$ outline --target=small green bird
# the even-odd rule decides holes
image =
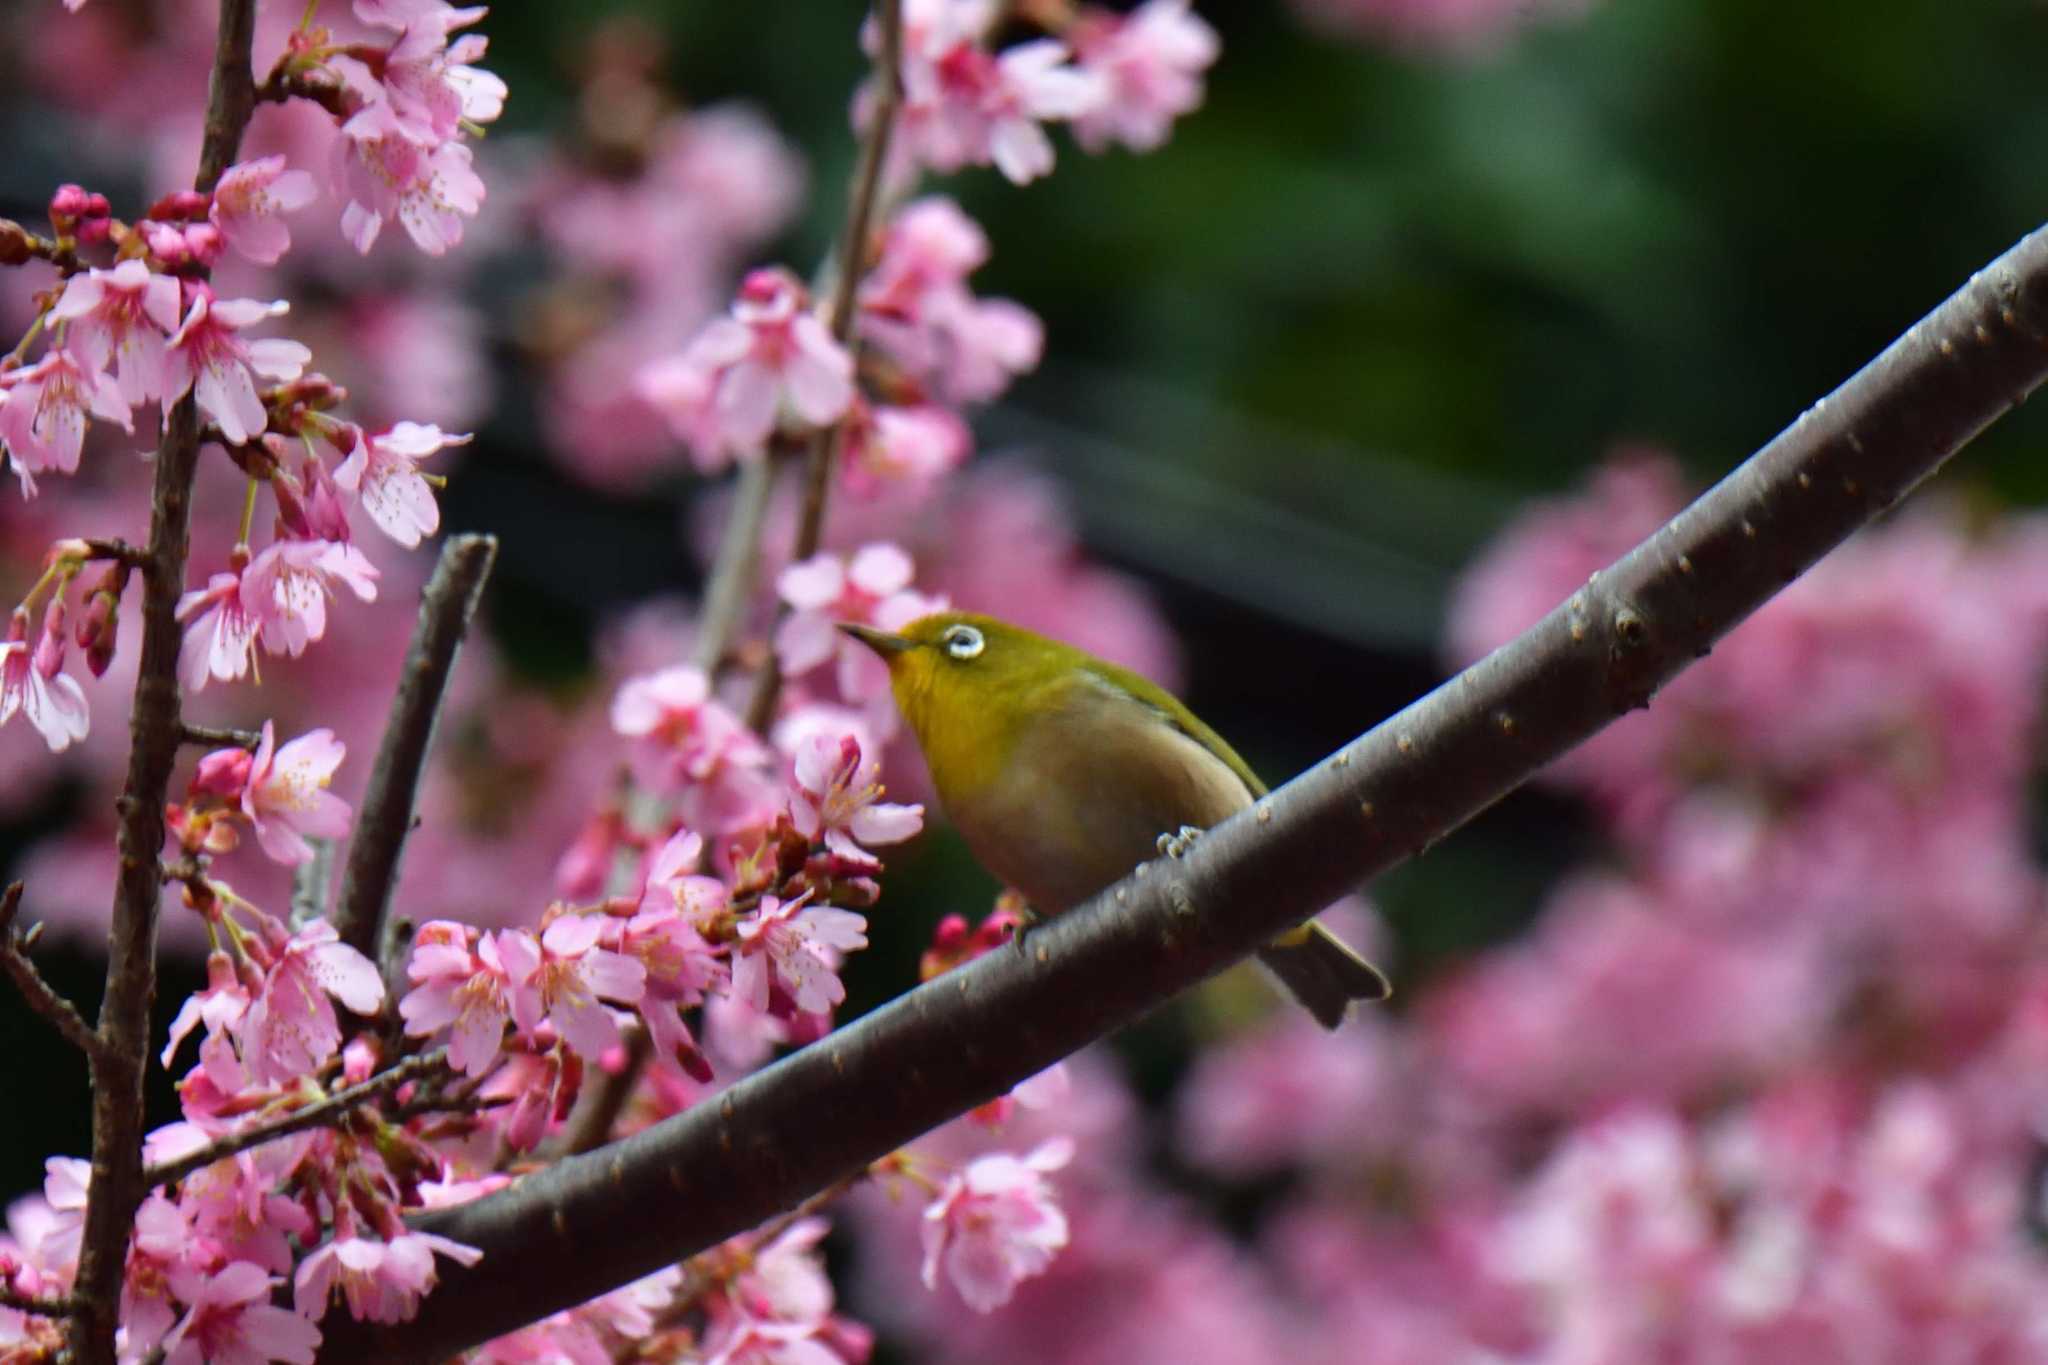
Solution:
[[[895,700],[919,741],[943,808],[982,863],[1046,916],[1064,911],[1125,876],[1182,831],[1210,828],[1268,791],[1240,756],[1171,694],[1136,674],[1057,641],[988,616],[948,611],[920,618],[896,634],[849,623],[840,629],[874,649],[888,665]],[[1336,1028],[1352,999],[1380,1000],[1392,992],[1385,975],[1313,921],[1261,948],[1259,958],[1323,1026]]]

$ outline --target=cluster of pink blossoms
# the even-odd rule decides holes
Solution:
[[[1142,152],[1160,146],[1173,119],[1189,112],[1201,102],[1201,74],[1217,58],[1217,37],[1184,0],[1149,0],[1127,15],[1087,5],[1061,16],[1055,32],[995,51],[989,45],[1006,8],[992,0],[908,0],[904,7],[901,157],[942,173],[992,163],[1013,183],[1024,184],[1052,171],[1056,155],[1043,123],[1069,121],[1085,147],[1096,151],[1116,140]],[[871,22],[863,37],[871,52],[878,50],[879,34]],[[871,117],[871,97],[862,95],[862,118]]]
[[[207,984],[180,1009],[161,1061],[194,1060],[179,1085],[182,1119],[148,1136],[157,1178],[131,1238],[120,1344],[124,1359],[310,1361],[328,1311],[386,1324],[411,1317],[447,1262],[476,1264],[476,1250],[409,1230],[408,1215],[490,1193],[566,1150],[598,1084],[632,1084],[619,1126],[629,1130],[682,1110],[834,1026],[846,957],[864,948],[888,848],[918,833],[922,808],[885,799],[882,748],[897,728],[878,666],[831,629],[840,620],[898,626],[947,600],[915,586],[908,519],[761,575],[752,658],[773,649],[792,680],[761,734],[744,725],[731,675],[675,663],[677,647],[615,670],[605,725],[633,780],[605,795],[571,783],[584,820],[556,866],[556,901],[505,912],[488,928],[426,915],[402,961],[374,964],[297,898],[289,924],[262,907],[262,864],[314,872],[353,814],[333,785],[361,732],[283,707],[249,740],[204,754],[167,812],[172,917],[207,939]],[[343,236],[365,252],[394,217],[428,255],[455,245],[483,196],[465,138],[498,114],[505,92],[464,30],[483,13],[426,0],[357,0],[352,34],[301,17],[260,91],[324,122],[331,157],[305,136],[230,168],[211,194],[168,194],[132,225],[84,190],[58,196],[48,238],[24,236],[26,253],[58,270],[16,364],[0,369],[0,435],[26,489],[90,460],[92,424],[145,432],[189,393],[201,428],[202,480],[233,484],[240,518],[195,506],[196,581],[179,602],[181,686],[292,676],[261,657],[295,658],[370,613],[329,611],[333,600],[401,597],[355,537],[363,518],[408,549],[439,529],[430,456],[469,439],[416,420],[363,429],[303,344],[259,333],[287,304],[215,296],[208,275],[225,253],[276,267],[324,185],[302,167],[332,161]],[[839,341],[794,273],[757,269],[677,359],[636,381],[706,471],[836,427],[860,517],[905,518],[955,496],[1032,509],[1017,526],[1020,571],[1088,625],[1108,601],[1161,637],[1139,597],[1078,561],[1065,520],[1035,485],[950,478],[972,447],[960,405],[990,401],[1039,360],[1043,329],[1021,304],[975,297],[966,280],[989,256],[988,239],[949,199],[902,200],[900,178],[872,243],[859,243],[851,346]],[[1083,8],[1023,51],[989,52],[990,22],[959,6],[944,53],[914,31],[903,74],[947,107],[903,112],[905,137],[990,138],[960,162],[1051,163],[1039,120],[1057,114],[1086,146],[1152,147],[1197,103],[1216,41],[1183,0],[1157,0],[1128,15]],[[660,1349],[709,1362],[864,1362],[873,1333],[839,1312],[817,1248],[827,1224],[811,1219],[744,1238],[480,1349],[481,1360],[641,1358]],[[630,179],[577,191],[608,202],[594,235],[573,194],[550,199],[545,229],[645,284],[639,301],[669,342],[729,291],[728,275],[793,206],[796,171],[758,119],[709,110],[668,119],[646,137],[644,237],[618,231]],[[872,1180],[919,1196],[904,1272],[983,1312],[1045,1274],[1071,1239],[1062,1188],[1077,1145],[1060,1128],[1070,1089],[1060,1069],[977,1111],[978,1150],[903,1152],[876,1165]],[[67,539],[54,543],[0,650],[0,720],[26,713],[54,748],[88,735],[83,689],[63,664],[76,648],[96,674],[112,662],[134,549],[118,541]],[[64,1296],[76,1275],[85,1168],[59,1158],[43,1195],[15,1203],[0,1241],[0,1285],[25,1298]],[[588,757],[595,734],[550,732],[531,704],[504,708],[490,742],[525,755],[556,739]],[[433,864],[449,806],[430,782],[407,868]],[[1014,920],[999,915],[974,936],[942,925],[934,962],[999,946]],[[269,1129],[355,1085],[377,1092],[313,1128],[279,1136]],[[56,1319],[0,1308],[0,1344],[55,1341]],[[934,572],[993,573],[996,547],[966,547],[928,560]],[[679,273],[663,233],[719,243]],[[613,378],[632,373],[594,341],[576,357]]]
[[[273,154],[228,167],[211,193],[169,193],[132,224],[115,217],[106,197],[67,185],[50,201],[50,238],[18,233],[8,246],[13,264],[39,256],[58,265],[62,284],[42,297],[33,327],[0,368],[0,449],[30,498],[41,474],[76,474],[94,422],[136,435],[135,411],[153,404],[165,415],[190,395],[207,441],[221,447],[250,480],[250,495],[227,567],[178,604],[187,633],[180,678],[189,689],[248,675],[257,649],[295,656],[327,632],[326,602],[342,590],[365,602],[375,597],[378,572],[351,538],[350,512],[357,508],[400,545],[415,547],[440,521],[422,459],[468,438],[410,421],[373,433],[333,413],[346,392],[308,367],[313,353],[295,340],[250,335],[255,328],[290,311],[287,302],[217,298],[206,276],[229,249],[258,265],[275,265],[292,245],[283,214],[305,208],[318,195],[313,177]],[[350,198],[342,217],[352,239],[366,250],[385,216],[401,216],[422,248],[437,252],[460,238],[460,212],[473,212],[481,193],[460,137],[502,108],[503,83],[469,64],[483,52],[481,37],[449,37],[484,14],[427,0],[361,0],[356,18],[391,35],[382,42],[337,43],[306,14],[264,90],[330,104],[337,112]],[[89,591],[77,641],[95,674],[111,661],[130,560],[117,551],[66,541],[12,618],[0,720],[23,713],[57,750],[82,737],[89,725],[81,689],[64,677],[68,588],[90,562],[110,565]],[[250,545],[257,487],[268,484],[276,506],[275,538],[259,552]],[[36,640],[27,638],[42,594],[49,594]],[[41,357],[24,361],[40,337]]]

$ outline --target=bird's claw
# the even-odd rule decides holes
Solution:
[[[1204,831],[1196,827],[1183,825],[1175,833],[1162,833],[1156,840],[1157,851],[1164,856],[1176,859],[1182,858]]]
[[[1017,908],[1017,923],[1010,936],[1010,945],[1021,956],[1025,951],[1025,939],[1030,930],[1043,922],[1044,916],[1027,904]]]

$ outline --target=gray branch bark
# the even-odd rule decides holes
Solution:
[[[378,955],[377,939],[398,873],[406,837],[410,832],[418,787],[440,709],[461,642],[476,609],[497,552],[495,537],[464,533],[446,541],[422,597],[420,612],[391,712],[352,833],[334,922],[339,938],[374,960]]]

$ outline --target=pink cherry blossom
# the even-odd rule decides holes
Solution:
[[[462,241],[465,219],[476,216],[485,197],[485,185],[473,168],[473,153],[465,144],[449,141],[426,147],[407,136],[389,104],[379,102],[351,118],[340,146],[339,191],[347,198],[342,217],[343,232],[358,252],[369,252],[387,219],[398,219],[418,250],[437,257]]]
[[[967,287],[965,278],[989,259],[986,233],[950,199],[934,196],[907,204],[888,225],[880,259],[860,288],[861,332],[940,398],[953,403],[985,402],[1001,394],[1013,376],[1036,367],[1043,349],[1043,326],[1029,310],[1008,299],[978,299]]]
[[[66,325],[66,347],[80,357],[88,370],[101,371],[112,361],[120,396],[131,407],[161,395],[166,388],[165,347],[168,335],[179,328],[180,287],[176,278],[151,272],[142,260],[128,259],[107,270],[93,269],[71,277],[49,317]]]
[[[702,1003],[707,993],[726,982],[726,968],[722,952],[702,936],[688,912],[673,906],[635,914],[620,930],[616,951],[641,963],[645,973],[645,990],[638,1006],[657,1054],[670,1058],[700,1080],[711,1080],[710,1067],[681,1013]],[[713,878],[692,878],[721,887]]]
[[[508,91],[501,79],[470,64],[485,53],[485,39],[468,34],[450,43],[449,34],[483,16],[483,7],[460,9],[444,4],[402,5],[362,0],[355,8],[364,22],[396,30],[399,36],[372,61],[352,54],[339,54],[330,61],[355,109],[343,123],[337,175],[347,201],[342,218],[343,232],[359,251],[369,251],[387,219],[398,218],[419,250],[437,256],[461,241],[464,219],[476,215],[486,193],[469,148],[457,140],[465,128],[497,119]]]
[[[234,959],[225,951],[215,950],[207,958],[208,985],[185,999],[171,1025],[166,1045],[160,1056],[160,1062],[168,1071],[172,1059],[183,1040],[193,1028],[203,1022],[209,1038],[223,1034],[239,1022],[251,1003],[250,993],[237,970]]]
[[[477,126],[499,118],[508,90],[503,80],[470,64],[484,55],[488,41],[481,35],[467,34],[450,43],[450,34],[479,20],[486,12],[483,7],[458,8],[444,3],[390,3],[386,0],[358,0],[353,9],[363,22],[397,31],[398,37],[373,66],[352,55],[339,55],[330,62],[345,84],[364,104],[388,106],[399,130],[424,147],[457,138],[465,123]]]
[[[316,1180],[326,1175],[316,1168],[332,1162],[333,1139],[325,1135],[305,1134],[265,1151],[248,1151],[213,1163],[181,1181],[178,1202],[191,1221],[195,1242],[208,1251],[186,1279],[196,1279],[199,1267],[240,1260],[281,1275],[290,1270],[294,1260],[294,1238],[303,1246],[313,1242],[318,1225],[313,1214],[301,1202],[276,1190],[278,1174],[304,1162],[313,1168],[307,1174]],[[372,1151],[358,1152],[357,1176],[383,1185],[382,1161]],[[191,1283],[173,1280],[174,1294],[188,1303],[196,1303]]]
[[[246,1065],[257,1084],[284,1083],[310,1073],[334,1055],[342,1039],[331,996],[357,1014],[374,1014],[384,999],[383,983],[375,965],[350,945],[340,942],[334,927],[325,920],[313,920],[282,943],[247,1011],[233,1026]]]
[[[204,1254],[194,1241],[186,1215],[176,1204],[159,1194],[151,1194],[136,1211],[133,1236],[122,1284],[120,1318],[124,1359],[152,1352],[174,1325],[179,1315],[170,1286],[171,1277],[189,1275],[194,1258]]]
[[[165,403],[174,402],[195,391],[199,408],[231,443],[240,444],[265,431],[268,419],[255,382],[257,375],[280,381],[299,378],[312,353],[299,342],[272,338],[249,340],[240,335],[244,329],[290,311],[284,300],[266,304],[252,299],[216,300],[204,287],[196,287],[183,323],[167,343]]]
[[[983,45],[992,19],[992,7],[977,0],[912,0],[904,6],[903,99],[898,132],[905,150],[931,169],[946,173],[970,165],[994,164],[1012,183],[1023,184],[1052,170],[1055,152],[1040,122],[1078,117],[1093,109],[1104,95],[1099,78],[1070,64],[1069,48],[1054,38],[1028,41],[994,54]],[[863,44],[875,52],[878,34],[872,22],[863,30]]]
[[[849,559],[834,552],[821,552],[808,560],[786,566],[777,577],[777,592],[794,610],[776,630],[775,645],[784,672],[795,678],[830,660],[836,660],[836,684],[842,698],[857,705],[883,696],[889,688],[888,670],[872,650],[836,630],[837,623],[850,622],[892,631],[944,607],[944,600],[910,589],[915,564],[900,546],[885,542],[864,546]]]
[[[349,805],[327,789],[347,750],[328,728],[316,729],[276,747],[272,723],[266,720],[240,803],[265,853],[277,862],[295,866],[314,857],[307,837],[341,838],[349,832],[351,816]]]
[[[904,407],[874,405],[858,399],[846,425],[842,446],[844,477],[848,488],[858,496],[872,497],[891,487],[905,487],[921,494],[929,490],[943,475],[962,465],[973,449],[972,433],[964,420],[954,411],[931,403]]]
[[[327,625],[327,601],[338,585],[348,588],[360,601],[375,601],[378,572],[365,555],[351,544],[328,541],[279,540],[264,549],[241,574],[240,591],[244,611],[258,624],[261,642],[267,650],[296,657],[312,642],[323,638]]]
[[[798,833],[824,844],[842,857],[880,867],[863,845],[897,843],[914,836],[923,826],[923,806],[880,802],[879,763],[864,761],[860,742],[851,736],[813,735],[797,749],[794,766],[795,788],[790,801],[791,820]]]
[[[1220,47],[1215,31],[1191,11],[1189,0],[1148,0],[1124,16],[1093,8],[1084,10],[1068,34],[1081,69],[1098,76],[1103,98],[1073,120],[1075,137],[1089,151],[1099,151],[1115,140],[1141,153],[1163,145],[1174,120],[1198,107],[1202,98],[1201,73],[1215,62]]]
[[[640,741],[634,752],[635,768],[650,787],[677,797],[677,814],[688,826],[717,835],[772,820],[776,795],[766,771],[771,752],[721,703],[711,697],[704,671],[690,666],[677,666],[627,680],[614,698],[609,716],[615,733]]]
[[[836,907],[807,905],[803,897],[787,901],[765,894],[755,912],[738,921],[732,961],[733,993],[760,1013],[770,1008],[771,986],[779,987],[802,1013],[821,1013],[842,1002],[846,991],[838,976],[839,953],[867,946],[865,917]]]
[[[91,1163],[82,1159],[59,1157],[45,1158],[45,1178],[42,1195],[52,1215],[42,1235],[39,1251],[48,1261],[58,1264],[75,1263],[80,1247],[91,1178]]]
[[[396,543],[411,549],[439,528],[439,509],[427,478],[418,472],[417,464],[447,446],[468,444],[472,435],[448,435],[433,425],[401,421],[384,434],[359,436],[351,454],[334,472],[334,484],[356,496],[373,522]]]
[[[448,1027],[449,1061],[471,1077],[483,1076],[498,1055],[506,1023],[517,1013],[522,1020],[538,1020],[538,998],[532,983],[542,961],[540,945],[525,931],[508,930],[478,935],[474,953],[469,946],[471,930],[450,921],[434,921],[422,926],[415,940],[407,972],[415,987],[398,1004],[408,1035],[428,1037]]]
[[[468,1267],[483,1259],[481,1250],[433,1234],[408,1232],[388,1241],[364,1237],[344,1237],[325,1244],[299,1264],[294,1279],[294,1307],[299,1315],[312,1321],[324,1316],[335,1290],[340,1290],[356,1320],[384,1323],[407,1321],[416,1314],[420,1298],[433,1288],[437,1278],[434,1257],[436,1252]]]
[[[1045,1175],[1068,1164],[1075,1148],[1068,1139],[1052,1139],[1021,1158],[1003,1152],[980,1157],[950,1179],[924,1211],[922,1280],[928,1289],[936,1289],[941,1269],[964,1301],[977,1311],[988,1312],[1008,1302],[1020,1282],[1042,1273],[1069,1238],[1068,1222]]]
[[[287,170],[285,156],[274,155],[229,167],[221,176],[214,192],[209,218],[229,246],[251,261],[265,265],[275,264],[290,247],[289,229],[277,214],[297,210],[310,204],[318,194],[312,175],[304,170]]]
[[[683,829],[670,838],[652,858],[637,914],[611,931],[610,947],[643,964],[646,988],[639,1007],[655,1048],[703,1080],[710,1080],[709,1067],[680,1012],[702,1003],[707,993],[727,980],[723,953],[703,936],[712,917],[725,909],[728,892],[722,880],[695,874],[704,842],[696,833]]]
[[[802,285],[785,269],[769,268],[752,271],[744,280],[730,314],[711,320],[682,354],[684,366],[706,376],[706,391],[715,425],[707,434],[711,446],[697,452],[700,462],[713,463],[730,456],[755,457],[763,452],[784,407],[809,426],[824,426],[844,416],[854,396],[852,358],[811,310]]]
[[[0,372],[0,445],[14,464],[25,497],[35,495],[34,473],[53,471],[66,474],[76,473],[89,419],[96,417],[132,432],[131,413],[118,383],[65,347],[55,347],[34,364],[21,369]]]
[[[705,1365],[845,1365],[845,1358],[817,1338],[821,1325],[762,1322],[741,1316],[727,1320],[707,1337]]]
[[[185,627],[179,662],[179,682],[190,691],[199,691],[210,678],[230,682],[246,675],[263,621],[245,605],[243,588],[244,568],[212,575],[206,588],[187,592],[179,600],[175,616]]]
[[[543,958],[536,982],[547,1018],[564,1041],[587,1059],[594,1059],[618,1044],[620,1035],[612,1014],[603,1001],[625,1006],[637,1003],[645,992],[646,968],[640,960],[598,946],[605,927],[601,915],[567,914],[556,918],[542,935]]]
[[[164,1340],[165,1365],[261,1365],[272,1361],[296,1365],[311,1365],[321,1337],[319,1329],[300,1315],[272,1306],[268,1301],[272,1287],[282,1281],[247,1261],[234,1261],[210,1276],[188,1274],[175,1286],[178,1296],[192,1306]]]
[[[10,619],[7,638],[0,642],[0,726],[19,712],[41,735],[52,752],[61,752],[87,735],[90,721],[88,705],[82,686],[62,670],[63,637],[44,629],[33,646],[27,641],[27,614],[17,610]]]

